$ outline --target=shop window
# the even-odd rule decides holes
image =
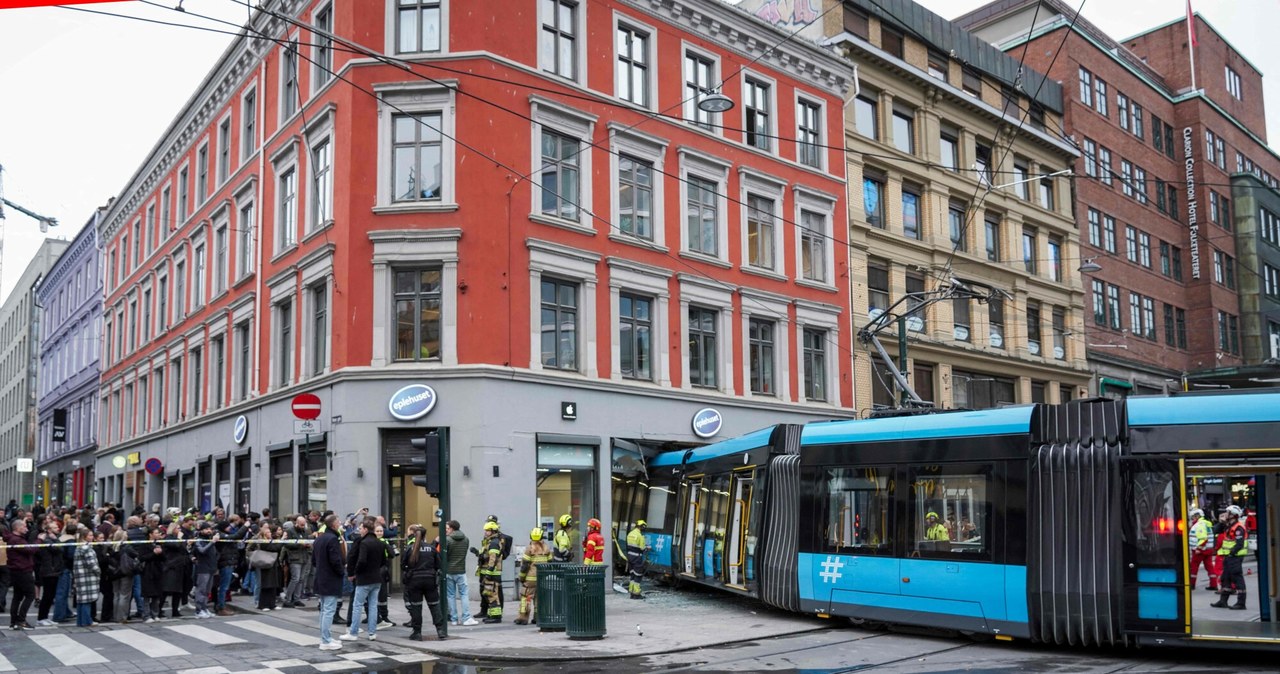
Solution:
[[[874,467],[832,468],[826,470],[825,477],[826,502],[828,507],[824,531],[825,546],[827,550],[839,553],[889,556],[893,554],[894,511],[893,504],[895,485],[892,468]]]
[[[930,466],[912,468],[910,487],[910,556],[925,558],[955,558],[967,560],[990,560],[990,500],[991,466]]]
[[[596,502],[596,446],[543,443],[538,443],[537,450],[538,463],[537,474],[537,524],[548,531],[554,531],[561,516],[567,514],[573,518],[574,523],[572,531],[574,542],[571,549],[580,550],[580,531],[586,518],[594,516],[598,513]]]
[[[302,489],[299,495],[299,511],[304,513],[312,510],[323,512],[328,509],[328,491],[327,486],[328,472],[325,446],[321,445],[308,447],[304,445],[304,450],[300,455],[301,478],[300,483]],[[284,515],[278,511],[272,511]]]
[[[269,505],[273,513],[282,514],[292,501],[294,489],[293,458],[293,451],[283,451],[270,456]]]

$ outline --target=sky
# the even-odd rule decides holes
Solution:
[[[233,38],[227,35],[53,7],[0,10],[0,161],[5,199],[61,222],[47,235],[72,239],[96,209],[121,191]],[[1193,0],[1194,7],[1262,72],[1270,110],[1268,137],[1280,139],[1280,50],[1265,48],[1264,29],[1280,25],[1280,4],[1275,0]],[[1087,0],[1081,15],[1118,40],[1185,15],[1185,0]],[[240,0],[183,0],[185,14],[174,11],[175,0],[166,5],[140,0],[78,6],[85,9],[234,31],[232,27],[197,18],[196,13],[242,24],[248,12]],[[37,221],[6,207],[0,268],[0,293],[6,298],[43,239]],[[916,0],[934,12],[949,19],[984,4],[986,0]],[[359,0],[380,6],[382,0]]]

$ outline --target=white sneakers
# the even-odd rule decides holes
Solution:
[[[215,617],[213,613],[206,610],[207,611],[197,611],[195,615],[196,619],[207,619]]]
[[[472,617],[468,617],[466,621],[461,624],[464,626],[474,626],[480,624],[479,622]]]
[[[53,620],[47,619],[37,621],[37,626],[47,627],[51,627],[56,625]]]
[[[319,645],[319,650],[328,651],[339,650],[343,647],[340,641],[332,641],[328,643],[323,643]]]
[[[154,623],[158,621],[158,619],[153,617],[149,617],[144,620],[144,624],[149,624]]]
[[[376,634],[370,634],[368,637],[369,640],[372,641],[376,640]]]
[[[354,641],[358,640],[358,637],[349,633],[345,633],[337,637],[343,641]]]

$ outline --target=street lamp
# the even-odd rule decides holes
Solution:
[[[718,91],[716,91],[707,95],[697,102],[697,107],[701,110],[710,113],[722,113],[731,110],[735,105],[732,99]]]
[[[1095,273],[1101,271],[1102,267],[1096,262],[1096,258],[1091,257],[1083,260],[1077,271],[1084,273]]]

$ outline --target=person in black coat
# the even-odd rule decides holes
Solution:
[[[355,640],[358,633],[360,622],[367,608],[367,630],[370,637],[374,638],[376,634],[377,618],[376,606],[379,588],[382,582],[382,571],[387,559],[386,554],[386,546],[376,535],[377,524],[375,518],[366,518],[361,524],[362,536],[348,553],[347,572],[348,577],[356,587],[353,604],[353,614],[348,634],[339,638],[345,640]]]
[[[163,607],[165,566],[166,562],[164,543],[165,530],[154,526],[147,532],[150,544],[135,546],[143,569],[139,575],[142,596],[146,599],[144,618],[146,623],[152,623],[160,619]]]
[[[312,548],[312,563],[315,574],[313,588],[320,601],[319,609],[321,645],[321,650],[335,650],[341,646],[332,640],[331,629],[337,610],[338,600],[343,595],[344,577],[343,543],[338,533],[339,527],[339,518],[331,513],[324,521],[319,534]]]
[[[41,596],[38,609],[37,624],[41,626],[51,626],[50,611],[54,604],[58,584],[65,566],[65,558],[61,548],[52,546],[59,540],[60,521],[55,518],[51,518],[45,521],[45,528],[37,537],[37,541],[50,544],[48,546],[39,548],[34,552],[35,576],[41,590]]]
[[[260,550],[276,553],[276,563],[266,568],[258,569],[259,587],[259,597],[258,608],[263,611],[269,611],[276,608],[277,596],[283,586],[283,573],[281,565],[280,554],[284,547],[282,543],[272,542],[283,536],[283,532],[277,528],[273,529],[270,525],[264,525],[260,528],[259,536],[250,543],[250,550]]]
[[[171,607],[170,617],[176,618],[182,616],[179,607],[188,591],[186,579],[191,572],[191,562],[187,547],[187,536],[177,522],[170,525],[164,546],[164,561],[162,583],[164,595],[170,599]]]
[[[439,640],[447,638],[444,613],[441,609],[438,582],[443,566],[438,548],[438,540],[427,541],[425,528],[415,523],[409,530],[412,536],[407,543],[401,559],[402,577],[405,591],[404,600],[410,615],[411,634],[408,639],[420,641],[423,615],[421,606],[425,600]]]

